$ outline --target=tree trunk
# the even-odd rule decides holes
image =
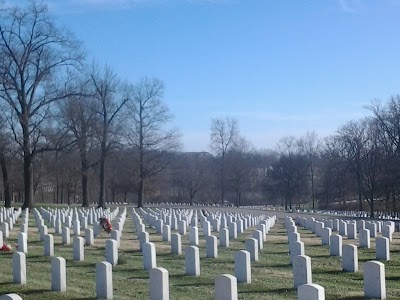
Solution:
[[[100,164],[100,187],[99,197],[98,208],[105,208],[105,184],[106,186],[105,179],[105,154],[102,154],[102,156]]]
[[[24,153],[24,201],[22,206],[22,210],[27,208],[32,209],[33,207],[33,166],[32,159],[30,154],[31,153],[27,154]]]
[[[7,208],[10,208],[11,206],[11,197],[10,186],[8,178],[8,174],[7,165],[6,159],[4,153],[1,152],[0,155],[0,165],[1,165],[4,189],[4,200],[5,204],[3,205]]]
[[[88,165],[87,156],[85,151],[87,150],[83,149],[81,151],[81,172],[82,192],[82,207],[89,207],[89,201],[88,182],[88,169],[89,169]],[[70,203],[70,201],[67,202]]]
[[[143,207],[144,191],[144,180],[142,179],[140,179],[138,187],[138,204],[137,206],[138,208]]]
[[[223,208],[224,204],[224,154],[222,155],[221,172],[221,205]]]
[[[359,175],[357,175],[358,190],[359,206],[359,210],[362,211],[363,211],[363,205],[362,190],[362,186],[361,179]]]

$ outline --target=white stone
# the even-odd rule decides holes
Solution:
[[[206,257],[209,258],[216,258],[218,257],[218,253],[217,238],[216,236],[211,235],[207,237],[206,238]]]
[[[53,236],[54,235],[48,234],[44,236],[44,256],[50,256],[50,257],[54,256],[54,240]]]
[[[385,237],[377,237],[376,240],[376,259],[379,260],[389,261],[390,260],[390,256],[389,239]]]
[[[259,259],[259,255],[258,242],[256,239],[252,238],[247,240],[246,239],[245,245],[246,251],[249,252],[251,261],[253,261],[257,262]]]
[[[210,235],[211,235],[211,225],[209,221],[205,221],[203,224],[203,233],[205,237],[206,235],[206,237]]]
[[[331,235],[330,242],[330,256],[342,256],[342,236],[340,235]]]
[[[117,244],[118,249],[120,246],[121,240],[120,236],[121,237],[120,231],[118,230],[112,230],[111,233],[111,239],[116,240]]]
[[[364,271],[364,295],[365,299],[370,299],[374,298],[381,299],[386,299],[386,294],[385,271],[385,267],[383,263],[376,261],[370,261],[365,263],[363,267]]]
[[[325,291],[323,287],[317,284],[313,284],[311,283],[309,284],[305,284],[298,287],[298,300],[325,300]]]
[[[25,253],[21,252],[14,252],[13,257],[13,282],[17,284],[26,284],[26,257]]]
[[[230,239],[236,239],[237,237],[237,224],[235,223],[229,223],[229,235]]]
[[[358,270],[358,250],[357,246],[349,244],[347,245],[343,245],[342,250],[342,270],[346,272],[357,272]]]
[[[263,241],[262,232],[259,230],[255,230],[257,231],[253,231],[252,236],[252,238],[255,238],[258,242],[259,251],[260,250],[264,249],[263,248]]]
[[[236,300],[238,299],[237,292],[237,282],[236,278],[232,275],[226,274],[224,274],[217,277],[216,276],[215,283],[215,300]]]
[[[190,246],[185,249],[185,255],[186,271],[186,275],[191,276],[200,276],[200,263],[199,248],[195,246]]]
[[[311,259],[310,257],[303,255],[293,256],[293,265],[292,263],[293,268],[294,288],[298,288],[300,286],[304,284],[308,284],[312,283]]]
[[[80,221],[76,220],[75,220],[71,223],[73,223],[73,231],[75,236],[79,236],[80,234]]]
[[[73,259],[76,261],[83,261],[84,259],[84,241],[82,237],[76,236],[73,240]]]
[[[181,255],[182,253],[181,235],[177,233],[171,235],[171,252],[172,254]]]
[[[52,289],[53,291],[64,292],[66,291],[66,260],[62,257],[53,257],[51,261],[51,271]]]
[[[347,228],[348,230],[348,235],[347,233],[348,239],[357,239],[357,227],[355,223],[350,223]]]
[[[300,241],[297,242],[292,242],[292,244],[290,246],[290,264],[294,263],[293,262],[293,258],[296,256],[301,255],[305,256],[304,243]]]
[[[251,282],[251,267],[250,254],[249,252],[244,250],[240,250],[235,253],[235,277],[237,278],[237,282],[242,283],[246,283],[250,284]]]
[[[191,227],[189,231],[189,244],[193,246],[198,246],[199,244],[198,228],[196,227]]]
[[[149,233],[145,231],[144,231],[140,233],[139,232],[140,251],[143,251],[143,247],[144,243],[150,242],[149,241]]]
[[[169,274],[167,270],[159,267],[160,268],[154,268],[150,270],[150,275],[149,273],[150,279],[149,278],[150,285],[150,300],[169,300]]]
[[[69,245],[71,243],[70,234],[70,228],[66,227],[63,227],[62,230],[62,244],[67,245]]]
[[[106,261],[110,263],[110,264],[114,266],[117,265],[118,261],[118,248],[117,241],[113,239],[108,239],[105,244],[106,252]]]
[[[102,262],[96,264],[96,297],[102,299],[113,299],[113,292],[112,271],[112,265],[108,262]]]
[[[18,294],[12,293],[10,294],[8,294],[0,295],[0,300],[23,300]]]
[[[88,227],[85,231],[85,245],[90,246],[94,245],[94,234],[93,229],[89,228]]]
[[[18,233],[18,250],[19,252],[28,253],[27,235],[27,234],[23,232],[19,232],[21,233]],[[1,240],[0,243],[1,241],[0,245],[2,245],[3,244]]]
[[[163,237],[163,241],[167,241],[170,242],[171,240],[171,229],[170,225],[165,224],[164,226],[163,224],[163,231],[162,235]]]
[[[388,225],[384,225],[382,228],[382,237],[385,237],[389,239],[389,242],[392,242],[392,235],[394,231],[392,227]]]
[[[180,235],[181,233],[181,237],[183,235],[186,235],[187,227],[187,225],[185,221],[182,220],[178,222],[178,230]]]
[[[156,262],[156,251],[155,244],[151,242],[147,243],[144,243],[143,248],[143,265],[145,270],[149,270],[157,267]]]
[[[361,229],[359,232],[359,247],[362,248],[370,248],[370,231],[367,229]]]
[[[332,234],[332,229],[328,227],[324,227],[321,231],[322,246],[323,245],[330,245],[330,237]]]
[[[223,247],[228,248],[229,246],[229,229],[225,228],[222,228],[220,231],[220,247]]]

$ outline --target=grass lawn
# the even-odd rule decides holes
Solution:
[[[54,234],[55,256],[63,256],[67,262],[67,293],[51,292],[50,257],[43,257],[43,244],[39,239],[39,234],[34,225],[33,215],[30,214],[27,262],[27,285],[17,285],[12,283],[12,253],[0,252],[0,294],[9,293],[17,293],[24,299],[95,299],[95,263],[105,260],[105,240],[110,237],[104,231],[95,241],[95,246],[85,247],[85,262],[74,262],[72,254],[72,245],[65,246],[61,244],[61,236],[54,233],[54,229],[49,229],[49,233]],[[170,254],[170,244],[162,241],[161,235],[156,234],[154,229],[145,227],[150,234],[150,241],[156,243],[157,259],[157,266],[166,268],[169,272],[170,280],[170,299],[208,300],[214,298],[214,278],[225,273],[234,275],[234,252],[245,248],[245,240],[250,237],[252,230],[248,230],[230,243],[230,248],[219,248],[218,259],[205,258],[205,241],[200,228],[201,277],[190,277],[185,275],[185,257]],[[239,299],[296,299],[296,292],[293,287],[293,276],[289,262],[287,238],[282,219],[279,219],[276,225],[269,233],[258,262],[252,264],[252,284],[238,284]],[[375,259],[375,241],[371,239],[371,249],[359,249],[360,269],[358,273],[345,273],[341,271],[341,257],[329,257],[329,247],[321,245],[321,240],[308,230],[298,229],[301,239],[305,244],[305,253],[312,258],[313,282],[325,287],[326,299],[363,299],[363,263]],[[143,269],[142,255],[139,251],[139,244],[134,228],[129,208],[119,251],[119,264],[113,268],[114,299],[149,299],[149,273]],[[391,246],[391,261],[386,263],[387,299],[400,299],[400,235],[396,232]],[[11,232],[10,238],[4,240],[15,248],[19,224]],[[183,252],[189,243],[188,236],[183,236],[182,241]],[[358,246],[358,241],[351,241],[343,237],[343,243],[353,243]]]

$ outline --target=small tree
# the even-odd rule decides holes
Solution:
[[[238,125],[236,120],[228,117],[224,119],[212,119],[211,124],[211,148],[218,156],[220,160],[220,177],[221,199],[221,205],[224,206],[225,188],[225,161],[227,153],[235,143],[239,135]]]

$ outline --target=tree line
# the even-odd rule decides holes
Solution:
[[[183,152],[180,140],[181,134],[172,124],[172,115],[163,100],[164,84],[159,79],[146,77],[134,83],[122,80],[110,67],[88,62],[82,45],[71,32],[58,26],[42,2],[31,1],[28,6],[0,7],[0,160],[2,183],[2,199],[7,208],[14,203],[21,203],[23,208],[32,207],[35,202],[76,203],[86,207],[93,203],[104,208],[107,201],[135,203],[140,207],[147,202],[177,202],[193,204],[250,205],[261,204],[282,205],[287,209],[299,208],[368,210],[372,216],[378,211],[397,212],[399,198],[400,96],[391,98],[385,103],[373,102],[367,108],[371,116],[345,123],[331,137],[319,138],[315,132],[309,132],[301,137],[282,137],[275,150],[258,150],[240,133],[238,121],[229,117],[212,119],[210,127],[210,152]]]

